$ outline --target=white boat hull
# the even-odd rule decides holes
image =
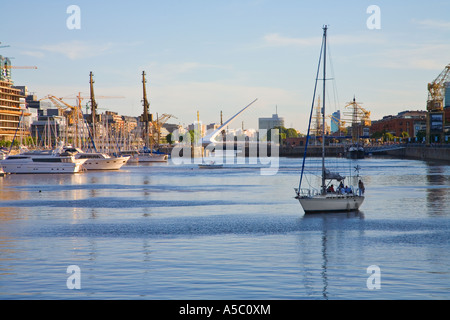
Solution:
[[[325,213],[329,212],[350,211],[357,211],[362,204],[364,200],[364,196],[350,195],[319,195],[312,197],[297,197],[305,213]]]
[[[4,172],[8,174],[42,174],[69,173],[76,173],[81,172],[83,168],[83,164],[85,160],[75,160],[74,162],[70,162],[52,163],[23,161],[23,162],[16,161],[13,163],[9,163],[8,160],[1,160],[0,164]]]
[[[122,166],[126,164],[129,158],[130,157],[110,157],[112,158],[91,159],[87,159],[83,166],[86,170],[119,170]]]
[[[85,159],[83,166],[85,170],[119,170],[122,166],[126,164],[130,157],[131,156],[123,156],[113,157],[109,155],[104,153],[94,152],[85,152],[78,148],[68,146],[64,148],[64,152],[74,155],[75,159]]]

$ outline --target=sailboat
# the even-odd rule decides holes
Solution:
[[[338,173],[332,172],[326,168],[325,163],[325,101],[326,93],[325,89],[326,77],[326,55],[327,33],[328,26],[323,26],[323,36],[322,45],[316,79],[307,136],[299,185],[295,190],[296,194],[295,198],[299,201],[305,213],[324,213],[344,211],[358,211],[364,200],[364,196],[362,190],[344,187],[331,191],[328,186],[335,180],[341,183],[342,186],[345,178]],[[323,85],[322,136],[322,155],[321,159],[322,164],[321,173],[321,186],[317,188],[302,189],[302,183],[304,175],[305,163],[308,145],[311,121],[313,111],[319,73],[322,57],[323,59]]]
[[[130,163],[133,162],[145,163],[150,162],[168,162],[168,154],[163,153],[158,151],[154,151],[152,146],[149,140],[150,130],[149,126],[151,126],[152,120],[152,116],[149,112],[149,103],[147,97],[146,89],[146,85],[145,71],[142,72],[143,94],[143,107],[144,105],[143,113],[141,117],[141,121],[145,124],[144,131],[144,147],[137,154],[133,154],[130,160]]]

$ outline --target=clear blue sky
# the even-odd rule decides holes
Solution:
[[[187,124],[196,120],[198,110],[203,123],[219,122],[221,109],[226,119],[258,97],[257,102],[235,122],[235,127],[257,128],[257,118],[271,116],[277,105],[279,115],[285,117],[287,126],[305,131],[310,107],[323,25],[328,24],[332,69],[337,96],[328,109],[329,113],[342,108],[355,96],[371,114],[373,120],[405,110],[425,110],[427,95],[427,83],[435,79],[450,61],[450,1],[343,1],[229,0],[103,1],[17,0],[2,3],[0,8],[1,30],[0,42],[11,47],[0,49],[0,55],[14,57],[13,64],[19,66],[38,66],[37,70],[13,70],[15,85],[25,85],[40,98],[50,94],[62,97],[73,97],[79,92],[89,96],[89,72],[94,72],[96,96],[124,96],[124,99],[98,99],[99,107],[125,115],[138,116],[142,111],[142,94],[141,73],[145,70],[148,78],[147,89],[152,113],[168,113],[178,117],[169,122]],[[71,4],[80,6],[81,30],[69,30],[65,22],[70,16],[66,11]],[[365,23],[371,15],[365,11],[370,5],[377,5],[381,10],[381,30],[370,30]]]

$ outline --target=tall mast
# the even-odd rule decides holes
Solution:
[[[326,24],[323,28],[324,32],[324,51],[323,55],[324,59],[323,70],[323,101],[322,116],[322,194],[326,194],[325,170],[325,100],[326,94],[325,90],[326,78],[326,44],[327,28]]]
[[[145,71],[142,72],[143,93],[143,111],[142,120],[145,124],[145,140],[144,138],[145,146],[148,147],[149,145],[149,121],[151,121],[151,119],[149,119],[149,104],[147,98],[146,87],[145,83],[146,85]]]
[[[96,135],[96,131],[97,111],[97,104],[95,100],[94,92],[94,88],[93,83],[94,85],[93,74],[91,70],[90,75],[90,93],[91,111],[91,115],[92,135],[92,140],[94,148],[95,149],[96,149],[95,145]],[[80,107],[80,111],[81,109],[81,97],[79,97]],[[78,112],[77,110],[77,114],[78,116]],[[77,131],[77,135],[78,137],[78,133]],[[77,121],[78,123],[78,118]]]
[[[94,83],[93,78],[93,74],[94,73],[90,72],[90,91],[91,109],[91,122],[94,129],[95,127],[96,115],[97,109],[97,105],[95,99],[94,93],[94,89],[93,85]]]

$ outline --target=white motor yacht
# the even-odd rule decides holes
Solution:
[[[122,166],[126,164],[130,157],[128,156],[123,156],[113,157],[109,155],[104,153],[92,152],[85,152],[78,148],[70,147],[65,147],[64,152],[71,154],[73,154],[76,159],[82,159],[86,160],[82,166],[87,170],[119,170]]]
[[[86,160],[82,159],[77,159],[73,156],[69,156],[56,154],[42,154],[36,153],[34,154],[31,153],[27,154],[21,154],[8,156],[6,159],[0,161],[0,165],[5,173],[18,174],[41,173],[77,173],[81,171],[83,167],[82,166]]]

